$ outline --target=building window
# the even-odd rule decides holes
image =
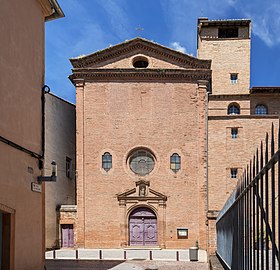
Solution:
[[[133,61],[133,66],[136,68],[147,68],[149,64],[148,59],[142,56],[138,56],[134,58]]]
[[[66,177],[70,178],[71,180],[72,178],[72,159],[68,157],[66,157]]]
[[[237,178],[238,169],[236,168],[232,168],[231,171],[231,178]]]
[[[105,152],[102,156],[102,167],[107,173],[112,167],[112,156],[109,152]]]
[[[228,110],[228,114],[231,115],[236,115],[240,114],[240,108],[238,104],[231,104],[230,106],[229,104]]]
[[[155,164],[155,160],[154,156],[150,151],[143,149],[139,149],[132,153],[132,154],[129,158],[129,166],[132,171],[136,174],[142,176],[150,174],[150,173],[154,168]]]
[[[176,153],[174,153],[170,158],[170,168],[173,172],[177,173],[181,168],[181,157]]]
[[[218,38],[238,38],[238,27],[229,27],[225,28],[219,28],[218,31]]]
[[[230,74],[230,80],[231,84],[237,84],[238,76],[239,75],[235,73],[231,73],[233,74]]]
[[[238,128],[231,128],[231,137],[234,139],[238,138]]]
[[[255,109],[255,114],[260,115],[266,115],[268,112],[267,107],[264,105],[257,105]]]

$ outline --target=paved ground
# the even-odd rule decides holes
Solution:
[[[208,264],[204,262],[186,262],[180,261],[160,261],[138,260],[125,261],[95,260],[46,260],[46,270],[108,270],[168,270],[208,270]]]

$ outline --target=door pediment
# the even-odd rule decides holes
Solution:
[[[125,204],[130,202],[141,201],[155,201],[159,202],[164,203],[167,201],[167,196],[157,191],[150,188],[150,181],[141,180],[136,182],[136,188],[134,188],[124,192],[117,195],[117,198],[120,204]]]

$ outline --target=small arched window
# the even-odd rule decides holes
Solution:
[[[259,105],[257,105],[255,109],[255,114],[258,115],[266,115],[268,112],[267,107],[265,105],[261,104]]]
[[[181,157],[176,153],[174,153],[170,158],[170,168],[173,172],[177,173],[181,168]]]
[[[112,167],[112,156],[109,152],[105,152],[102,156],[102,167],[107,173]]]
[[[236,115],[240,114],[240,108],[238,104],[230,104],[228,108],[228,114],[231,115]]]

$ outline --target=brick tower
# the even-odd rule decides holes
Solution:
[[[212,93],[216,95],[219,94],[248,94],[250,85],[250,25],[251,21],[246,19],[238,20],[209,20],[206,18],[198,18],[198,25],[197,54],[199,59],[212,59]]]

